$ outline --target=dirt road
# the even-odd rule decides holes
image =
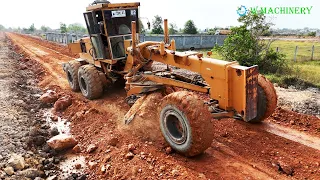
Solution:
[[[45,70],[39,83],[42,88],[49,88],[69,94],[73,97],[73,103],[62,115],[71,121],[71,131],[80,142],[82,153],[89,165],[89,179],[101,179],[105,178],[116,179],[127,179],[131,178],[142,179],[260,179],[320,179],[320,135],[319,118],[303,115],[278,108],[275,114],[264,123],[257,125],[253,125],[231,119],[214,120],[214,140],[211,146],[203,155],[193,158],[187,158],[170,151],[163,139],[153,137],[160,137],[160,131],[157,125],[157,120],[140,123],[130,125],[129,129],[123,125],[123,118],[129,107],[124,103],[125,93],[120,86],[106,92],[103,98],[93,101],[88,101],[79,93],[73,93],[69,87],[60,63],[70,61],[75,56],[68,54],[64,47],[25,36],[14,34],[8,34],[11,40],[31,59],[40,63]],[[87,153],[86,149],[91,143],[98,147],[93,153]],[[132,153],[127,149],[129,144]]]
[[[7,40],[4,33],[0,31],[0,109],[1,107],[0,115],[0,179],[16,180],[41,178],[47,176],[51,176],[53,172],[49,172],[54,165],[48,169],[47,163],[43,163],[45,158],[55,159],[55,163],[59,161],[59,157],[54,157],[54,151],[43,151],[46,141],[49,136],[50,131],[44,122],[41,115],[44,109],[40,104],[38,100],[42,91],[37,85],[37,74],[42,72],[40,68],[34,68],[34,70],[38,72],[35,73],[28,68],[28,63],[18,54],[13,51],[11,45]],[[38,152],[42,150],[42,154]],[[31,68],[33,66],[29,64]]]

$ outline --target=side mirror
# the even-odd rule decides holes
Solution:
[[[148,27],[149,31],[151,27],[150,22],[147,22]]]

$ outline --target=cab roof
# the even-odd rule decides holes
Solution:
[[[91,6],[88,6],[86,9],[86,11],[100,10],[103,9],[110,9],[127,8],[132,8],[140,6],[140,2],[134,2],[132,3],[103,3]]]

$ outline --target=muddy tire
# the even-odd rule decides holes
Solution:
[[[72,90],[76,92],[80,91],[80,89],[78,81],[78,71],[81,66],[81,63],[77,61],[73,60],[75,61],[71,61],[65,64],[64,70],[65,70],[67,77],[67,79]]]
[[[257,123],[261,122],[265,119],[269,117],[273,113],[276,108],[277,104],[277,96],[276,92],[272,83],[263,76],[260,74],[259,73],[258,80],[258,93],[257,110],[257,114],[256,118],[253,119],[248,122],[253,123]]]
[[[79,68],[78,75],[78,80],[81,92],[87,99],[96,99],[100,97],[102,95],[103,91],[103,87],[99,73],[99,71],[92,65],[84,65]]]
[[[186,156],[195,156],[200,154],[204,152],[211,144],[213,139],[213,128],[211,120],[211,115],[207,108],[202,101],[197,98],[193,93],[185,91],[178,91],[170,94],[164,97],[159,107],[160,128],[163,135],[165,139],[173,149],[180,153],[184,154]]]

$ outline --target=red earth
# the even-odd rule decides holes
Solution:
[[[39,73],[39,86],[44,89],[51,89],[70,95],[73,101],[72,105],[59,115],[71,121],[71,131],[78,141],[81,151],[80,155],[84,155],[90,167],[85,170],[89,173],[89,179],[320,179],[320,122],[318,118],[277,108],[276,112],[263,123],[255,125],[232,119],[211,120],[214,125],[210,128],[214,137],[210,147],[202,155],[191,158],[186,157],[172,151],[165,142],[161,135],[157,118],[152,116],[147,118],[142,117],[128,125],[124,125],[124,116],[130,108],[125,102],[126,93],[123,87],[115,87],[106,92],[102,98],[91,101],[87,100],[79,93],[72,92],[70,88],[61,64],[69,61],[78,56],[69,53],[67,47],[29,36],[11,33],[6,34],[15,45],[15,50],[25,55],[25,60],[30,61],[27,66]],[[95,144],[98,148],[89,154],[86,150],[90,144]]]

